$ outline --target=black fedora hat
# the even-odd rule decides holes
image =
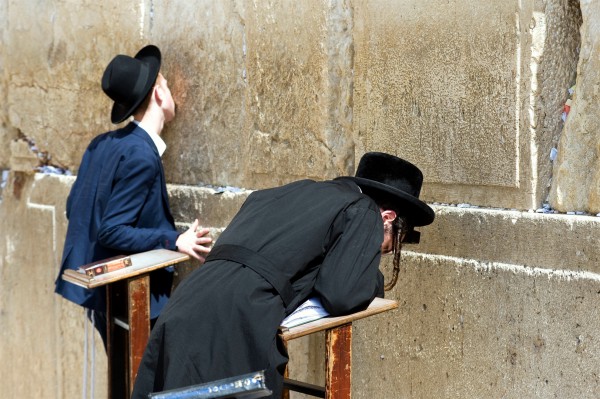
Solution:
[[[419,199],[420,192],[423,180],[423,175],[419,168],[405,160],[389,154],[378,152],[370,152],[363,155],[358,166],[355,177],[348,177],[359,185],[365,194],[390,204],[397,213],[406,217],[412,226],[424,226],[433,222],[435,215],[433,209]]]
[[[130,117],[144,100],[152,88],[155,82],[159,72],[161,63],[161,54],[159,49],[153,45],[148,45],[140,50],[134,57],[120,54],[114,57],[108,65],[102,77],[102,89],[114,102],[111,114],[111,122],[117,124]]]

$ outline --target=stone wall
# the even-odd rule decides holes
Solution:
[[[551,204],[562,211],[585,211],[589,213],[596,214],[600,212],[600,175],[598,171],[599,147],[598,132],[600,128],[597,105],[600,100],[600,76],[599,59],[597,54],[600,49],[600,3],[592,0],[581,0],[584,22],[581,28],[581,43],[580,59],[577,70],[577,78],[571,111],[565,125],[558,149],[558,155],[555,167],[551,195]]]
[[[113,127],[107,119],[111,104],[100,90],[100,75],[116,53],[134,54],[144,44],[155,43],[163,50],[163,70],[177,103],[177,118],[162,133],[168,146],[164,162],[175,219],[182,230],[196,217],[217,236],[235,213],[249,191],[307,177],[319,180],[353,173],[357,161],[365,151],[381,150],[407,158],[424,169],[425,183],[422,195],[436,210],[436,222],[422,229],[422,244],[406,246],[399,283],[387,296],[399,301],[399,309],[355,323],[353,393],[356,398],[445,397],[564,397],[593,398],[600,389],[600,336],[598,332],[600,296],[598,226],[596,140],[600,111],[594,106],[600,81],[598,73],[598,4],[592,0],[428,1],[235,1],[33,2],[0,1],[0,163],[3,174],[0,197],[0,359],[0,392],[7,397],[72,398],[94,379],[96,397],[106,396],[106,358],[98,337],[87,327],[82,309],[52,294],[66,230],[65,201],[85,147],[93,136]],[[322,335],[291,342],[291,375],[317,383],[323,379]],[[572,85],[577,84],[566,124],[560,118]],[[198,265],[189,262],[177,268],[179,281]],[[217,192],[206,185],[246,188]],[[387,276],[391,266],[386,259],[381,266]],[[554,164],[550,155],[553,148],[559,151]]]

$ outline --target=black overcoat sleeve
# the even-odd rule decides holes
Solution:
[[[339,214],[334,223],[332,235],[335,239],[331,244],[324,259],[317,277],[314,289],[326,310],[333,316],[351,313],[365,309],[376,296],[381,296],[383,280],[379,267],[381,254],[380,250],[383,239],[383,224],[380,213],[372,206],[361,201],[347,208]]]

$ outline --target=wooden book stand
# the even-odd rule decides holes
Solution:
[[[130,398],[137,373],[150,333],[150,272],[162,268],[190,259],[188,255],[164,249],[159,249],[146,252],[130,255],[131,265],[124,268],[95,276],[91,276],[74,270],[66,270],[61,277],[65,280],[88,289],[105,286],[107,291],[107,345],[109,386],[108,397],[113,398]]]
[[[131,255],[131,266],[96,276],[92,276],[73,270],[66,270],[61,277],[65,280],[88,289],[105,286],[107,290],[107,327],[109,387],[108,394],[110,398],[130,398],[137,373],[150,333],[150,272],[162,268],[187,260],[190,256],[169,250],[160,249]],[[351,394],[352,334],[352,322],[356,320],[397,308],[397,301],[375,298],[368,308],[363,311],[344,316],[334,317],[327,317],[281,331],[280,335],[284,342],[325,330],[326,338],[326,379],[324,387],[285,378],[283,398],[288,399],[290,390],[327,399],[349,399]]]
[[[288,399],[290,390],[313,396],[330,399],[349,399],[351,395],[351,376],[352,354],[351,350],[352,338],[352,322],[356,320],[397,308],[399,304],[395,301],[376,297],[366,310],[344,316],[323,318],[279,332],[284,343],[303,336],[325,330],[326,337],[325,372],[326,379],[324,387],[285,378],[283,398]],[[289,372],[286,368],[286,377]]]

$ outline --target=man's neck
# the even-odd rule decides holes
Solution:
[[[146,112],[141,119],[135,118],[138,122],[142,124],[145,128],[149,129],[154,133],[160,136],[162,131],[164,127],[164,118],[160,116],[156,115],[157,116],[150,114],[152,113]]]
[[[134,115],[134,119],[143,125],[147,129],[160,136],[163,129],[165,120],[164,116],[161,111],[154,108],[154,110],[151,105],[145,112],[140,112]]]
[[[135,119],[132,122],[136,124],[148,134],[154,143],[158,152],[161,158],[167,147],[166,144],[158,134],[143,122]]]

